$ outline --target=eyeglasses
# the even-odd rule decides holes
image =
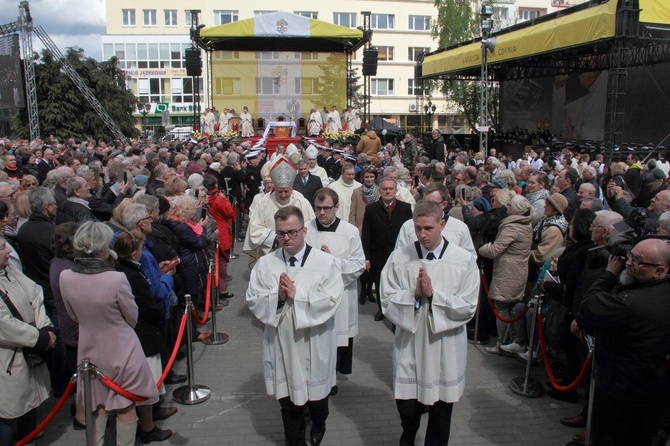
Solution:
[[[282,239],[286,236],[288,235],[291,239],[295,238],[302,230],[304,226],[296,230],[282,231],[276,231],[276,237]]]
[[[318,212],[322,211],[327,212],[331,211],[335,206],[315,206],[315,211]]]
[[[630,260],[633,265],[633,266],[637,268],[642,266],[655,267],[661,267],[665,266],[661,264],[645,262],[640,260],[639,257],[634,256],[630,253],[627,254],[627,259]]]

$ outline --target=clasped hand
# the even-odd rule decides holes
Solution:
[[[415,291],[415,299],[417,300],[424,296],[433,296],[433,291],[432,282],[430,278],[423,268],[419,267],[419,273],[417,279],[417,283]]]
[[[294,300],[296,292],[296,288],[294,283],[290,277],[287,273],[281,273],[280,277],[279,288],[279,296],[280,300],[284,301],[289,300]]]

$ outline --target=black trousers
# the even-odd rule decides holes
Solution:
[[[348,338],[348,346],[338,346],[337,349],[336,372],[347,375],[352,373],[353,351],[353,338]]]
[[[305,417],[304,406],[308,407],[312,423],[311,432],[325,432],[326,420],[329,413],[328,402],[329,396],[319,401],[309,401],[303,406],[297,406],[291,401],[289,397],[285,397],[278,400],[281,407],[281,411],[285,434],[285,441],[287,446],[304,446],[307,444],[305,440]]]
[[[450,426],[453,407],[453,403],[447,403],[440,400],[431,406],[427,406],[419,402],[415,399],[405,400],[396,399],[397,408],[400,415],[403,432],[400,439],[400,446],[413,446],[415,442],[415,437],[420,425],[420,420],[423,413],[428,409],[429,418],[424,446],[444,446],[448,445],[450,433]]]

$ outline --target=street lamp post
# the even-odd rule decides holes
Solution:
[[[142,132],[145,137],[146,137],[147,132],[146,127],[146,117],[150,110],[151,106],[151,104],[147,103],[143,104],[140,104],[141,108],[140,111],[142,115]]]
[[[486,155],[488,154],[488,135],[489,129],[488,106],[488,51],[494,51],[496,43],[496,37],[490,38],[489,37],[493,27],[493,21],[491,18],[494,12],[493,6],[489,5],[482,5],[481,10],[481,22],[482,38],[481,42],[482,52],[481,56],[480,115],[479,123],[480,145],[479,150]]]
[[[424,105],[424,112],[427,118],[426,127],[426,131],[432,130],[432,116],[433,116],[435,112],[437,107],[429,99],[428,104]]]

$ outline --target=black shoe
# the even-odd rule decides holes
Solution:
[[[313,428],[311,432],[310,433],[310,439],[312,446],[319,446],[321,443],[325,434],[325,427],[322,429],[317,430]]]
[[[75,418],[73,418],[73,420],[72,425],[74,430],[77,431],[85,430],[86,429],[86,425],[82,423],[81,423]]]
[[[366,303],[367,299],[366,294],[363,292],[362,291],[359,295],[358,301],[360,305],[364,305]]]
[[[186,381],[187,379],[187,375],[171,374],[164,381],[165,385],[170,385],[182,383]]]
[[[174,407],[159,407],[153,409],[152,414],[154,421],[158,421],[166,419],[172,416],[178,412],[178,408]]]
[[[575,390],[567,392],[561,392],[553,389],[551,390],[547,390],[546,394],[551,398],[556,400],[561,401],[572,403],[579,403],[579,398],[577,393]]]
[[[169,430],[163,430],[155,426],[154,429],[148,432],[143,431],[140,429],[138,429],[137,436],[143,442],[141,443],[147,444],[153,441],[161,442],[166,440],[171,437],[173,431]]]
[[[330,392],[329,395],[332,396],[336,395],[338,393],[339,389],[337,385],[336,385],[332,387]]]
[[[229,299],[234,297],[234,294],[229,292],[225,292],[220,295],[221,298],[225,299]]]
[[[382,312],[380,311],[379,311],[375,314],[374,319],[376,321],[380,321],[384,319],[384,316]]]

